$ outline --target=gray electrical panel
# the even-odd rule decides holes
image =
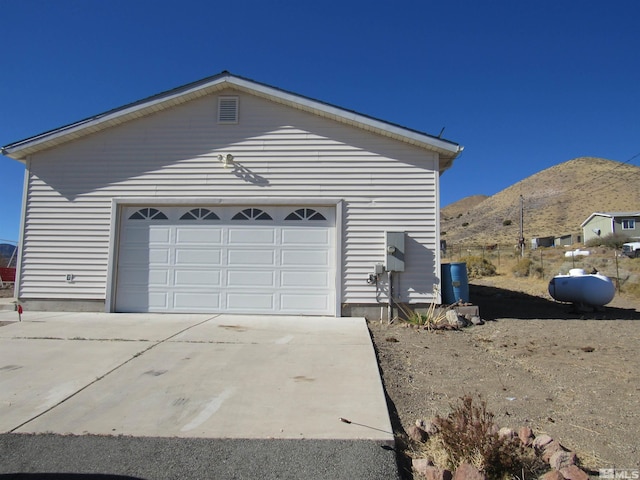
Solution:
[[[385,232],[386,271],[395,272],[403,272],[405,269],[405,232],[391,232]]]

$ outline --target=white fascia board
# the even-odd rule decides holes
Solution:
[[[606,213],[598,212],[593,212],[581,225],[581,227],[583,227],[588,223],[595,217],[597,216],[608,217],[613,218],[612,215]]]
[[[224,73],[207,81],[193,83],[183,88],[178,88],[123,107],[112,110],[66,126],[37,135],[2,148],[2,154],[19,161],[24,161],[27,155],[73,140],[109,127],[121,124],[131,119],[141,117],[228,87],[233,88],[266,98],[283,104],[329,118],[437,152],[442,156],[441,172],[450,167],[453,159],[464,150],[460,145],[350,111],[282,90],[252,81],[234,76],[228,73]]]
[[[227,81],[243,90],[256,94],[287,105],[340,121],[368,130],[372,130],[378,133],[412,143],[456,157],[464,149],[460,145],[379,120],[347,110],[264,85],[255,83],[244,79],[231,76]]]
[[[195,85],[191,88],[185,90],[179,89],[173,93],[161,94],[156,98],[152,97],[150,100],[132,104],[128,107],[119,108],[45,133],[17,142],[2,149],[3,154],[13,159],[23,161],[29,154],[99,131],[103,129],[123,123],[133,118],[138,118],[153,113],[206,94],[203,90],[208,90],[224,82],[225,78],[220,78],[203,85]]]

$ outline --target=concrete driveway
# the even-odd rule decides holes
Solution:
[[[34,442],[44,442],[49,452],[54,448],[67,449],[70,438],[59,435],[78,435],[85,443],[98,441],[93,435],[107,436],[142,445],[175,443],[171,450],[176,453],[194,439],[210,440],[207,452],[233,441],[270,451],[285,441],[287,449],[331,444],[331,458],[339,459],[334,442],[365,442],[364,451],[371,451],[377,466],[364,464],[358,471],[338,465],[351,476],[342,477],[333,472],[325,478],[393,478],[397,473],[393,451],[393,435],[373,347],[363,318],[202,315],[175,315],[25,312],[18,324],[16,312],[1,311],[0,322],[13,322],[0,327],[0,420],[1,444],[22,461],[21,465],[4,465],[1,472],[30,471],[59,471],[61,465],[24,465],[24,458],[30,456]],[[261,478],[302,478],[298,465],[289,477],[285,460],[272,465],[272,477],[262,472]],[[139,470],[126,470],[146,478],[171,478],[169,466],[153,473],[146,470],[151,465],[141,465]],[[114,466],[111,473],[99,468],[100,473],[122,474],[114,462],[105,464]],[[229,477],[223,474],[198,478],[249,478],[253,475]],[[108,452],[109,438],[99,437],[104,444],[99,451]],[[323,459],[322,448],[310,457]],[[75,468],[92,469],[72,462]],[[247,463],[241,454],[237,460]],[[235,475],[243,473],[239,465]]]

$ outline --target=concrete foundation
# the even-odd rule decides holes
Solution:
[[[22,299],[16,302],[23,306],[23,310],[38,312],[48,311],[79,312],[105,312],[105,304],[104,300],[82,300],[60,299]],[[370,321],[388,321],[389,311],[387,304],[343,304],[341,310],[341,317],[363,317]],[[471,305],[454,307],[460,315],[475,315],[479,316],[479,311],[478,306]],[[421,314],[425,314],[430,307],[430,304],[416,304],[409,307],[414,311]],[[397,307],[394,307],[391,317],[402,316]],[[16,305],[12,304],[10,308],[14,309]],[[16,299],[12,299],[14,303]]]
[[[24,311],[36,311],[40,312],[45,311],[84,312],[105,312],[105,300],[82,300],[60,299],[19,299],[18,303],[23,306]]]

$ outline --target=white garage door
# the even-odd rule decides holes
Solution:
[[[281,206],[159,207],[123,207],[117,270],[115,310],[119,312],[208,312],[335,315],[336,250],[335,245],[335,209],[330,207],[285,207]]]

